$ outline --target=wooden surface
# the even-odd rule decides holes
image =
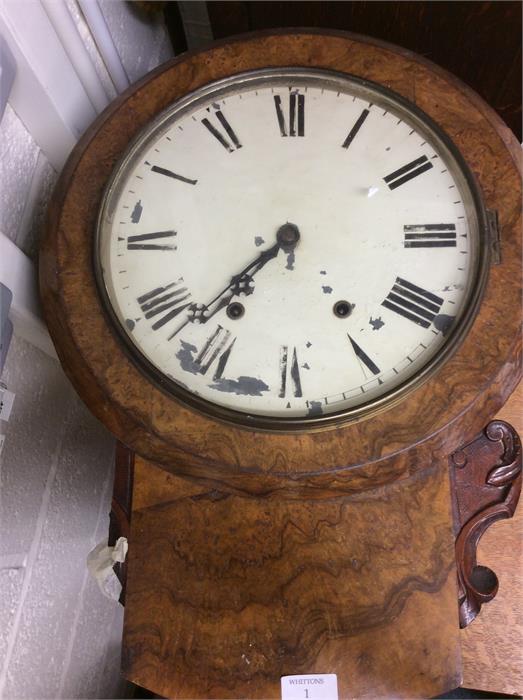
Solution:
[[[496,599],[487,605],[483,605],[479,617],[466,629],[460,633],[463,661],[463,686],[496,693],[521,694],[523,690],[523,619],[521,612],[523,604],[523,510],[520,506],[513,519],[494,524],[480,542],[478,553],[478,563],[489,566],[497,574],[500,584]],[[137,467],[137,487],[135,497],[135,508],[142,513],[142,518],[148,522],[147,511],[158,509],[171,509],[176,500],[201,496],[201,488],[190,482],[180,480],[156,466],[138,458]],[[522,383],[496,418],[507,421],[523,433],[523,385]],[[124,494],[120,493],[120,498],[125,504],[124,509],[131,510],[126,488]],[[496,449],[489,449],[493,462],[499,463]],[[142,530],[138,532],[139,539],[145,539],[150,535]],[[150,680],[151,670],[146,673],[146,682]],[[130,611],[130,619],[136,617]],[[138,664],[138,676],[142,673]],[[169,677],[169,669],[164,672]]]
[[[484,533],[497,521],[513,517],[521,494],[522,478],[522,451],[520,437],[510,423],[497,419],[490,422],[473,441],[453,452],[449,459],[452,489],[454,497],[454,521],[456,536],[456,559],[460,613],[460,626],[464,628],[470,624],[480,612],[482,605],[491,601],[498,591],[499,582],[495,573],[490,567],[477,563],[477,546]]]
[[[510,520],[495,523],[487,532],[480,542],[478,550],[478,562],[493,569],[499,580],[499,590],[494,600],[482,607],[480,615],[461,634],[464,678],[463,686],[507,694],[523,694],[523,503],[520,501],[514,517]],[[521,384],[497,417],[507,421],[523,436],[523,384]]]
[[[293,493],[296,480],[318,498],[341,491],[351,493],[389,483],[430,465],[438,455],[475,436],[504,401],[519,376],[521,255],[520,224],[521,211],[520,146],[488,106],[450,75],[409,52],[382,43],[332,31],[328,36],[305,31],[286,36],[256,35],[182,57],[161,68],[119,98],[95,124],[76,149],[64,171],[53,200],[47,234],[40,257],[42,298],[47,320],[62,363],[85,402],[113,433],[137,452],[177,473],[208,479],[215,487],[221,484],[242,493],[266,493],[269,489]],[[344,421],[323,430],[288,434],[264,432],[223,423],[188,408],[163,390],[151,384],[127,356],[101,307],[92,271],[92,237],[103,188],[118,158],[139,129],[174,99],[211,81],[238,71],[285,64],[320,67],[343,71],[384,84],[413,102],[433,118],[457,144],[478,179],[487,205],[499,212],[502,242],[502,264],[491,267],[482,306],[461,346],[438,372],[403,398],[400,409],[393,402],[355,421]],[[405,452],[413,444],[415,452]]]
[[[217,39],[245,32],[271,28],[292,27],[326,27],[354,32],[382,39],[417,52],[453,73],[478,92],[500,115],[521,141],[521,35],[522,5],[518,2],[490,2],[443,0],[435,0],[393,2],[376,0],[338,1],[334,2],[293,0],[285,2],[242,0],[213,0],[207,4],[213,35]]]
[[[129,540],[130,534],[130,524],[132,504],[134,469],[134,453],[117,441],[115,453],[115,467],[112,502],[111,507],[108,545],[113,547],[121,536]],[[116,574],[122,584],[122,590],[119,600],[124,606],[127,574],[127,561],[115,563],[114,568]]]
[[[460,684],[460,666],[456,579],[448,473],[444,463],[416,474],[406,481],[357,495],[321,500],[241,497],[213,490],[174,476],[137,457],[136,462],[124,632],[123,670],[128,679],[168,698],[280,698],[280,676],[311,673],[337,673],[340,697],[431,697]]]
[[[499,588],[496,598],[487,605],[483,605],[480,615],[471,625],[460,633],[463,662],[463,686],[497,693],[522,694],[523,690],[523,591],[523,508],[519,506],[513,519],[494,524],[481,540],[478,551],[478,562],[493,569],[499,580]],[[138,459],[137,464],[137,487],[135,495],[135,508],[142,513],[141,521],[145,528],[155,524],[156,518],[147,516],[148,511],[163,509],[170,510],[177,500],[201,496],[202,489],[195,484],[181,480],[153,465]],[[523,384],[521,384],[497,417],[507,421],[523,433]],[[129,670],[130,674],[145,683],[157,682],[153,677],[156,671],[150,667],[144,671],[143,664],[132,655],[134,661]],[[165,676],[169,678],[168,661],[164,658],[162,667]],[[138,538],[146,540],[149,533],[143,530],[138,531]],[[126,622],[135,618],[134,612],[128,609]],[[154,667],[154,655],[148,654],[148,663]],[[167,681],[163,680],[156,687],[166,688]],[[165,575],[169,576],[169,569],[165,569]]]

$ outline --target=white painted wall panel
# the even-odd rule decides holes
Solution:
[[[172,52],[166,31],[160,16],[145,15],[136,7],[122,0],[98,0],[123,64],[131,83],[135,82],[153,68],[172,57]]]
[[[0,659],[5,659],[7,652],[9,640],[13,632],[18,604],[20,600],[25,573],[25,569],[0,569],[0,618],[1,622],[0,631]]]
[[[114,440],[77,398],[58,365],[37,350],[20,340],[17,340],[15,370],[9,363],[4,377],[22,401],[14,406],[2,466],[2,530],[10,535],[2,541],[3,553],[28,551],[23,587],[18,590],[18,610],[5,645],[4,666],[4,697],[63,697],[65,686],[76,687],[76,695],[67,692],[66,697],[96,697],[97,686],[92,681],[93,695],[85,694],[84,681],[86,670],[73,651],[78,644],[78,626],[90,630],[91,660],[103,667],[108,641],[119,603],[104,599],[98,589],[89,583],[85,560],[98,535],[107,530],[110,505]],[[40,366],[40,372],[19,372],[19,358],[29,361],[33,367]],[[113,685],[121,682],[116,666],[112,672]],[[33,438],[28,446],[28,434]]]
[[[92,578],[88,578],[84,589],[83,602],[77,622],[70,658],[70,671],[64,675],[64,683],[59,697],[72,698],[109,698],[121,695],[124,685],[116,676],[115,670],[120,665],[121,641],[123,618],[123,608],[102,597],[97,585]]]
[[[10,105],[8,103],[0,125],[0,230],[15,243],[19,232],[18,231],[31,185],[32,177],[39,153],[39,148]]]
[[[57,362],[19,337],[13,338],[2,379],[16,395],[11,420],[1,428],[7,437],[0,459],[0,698],[123,697],[125,693],[119,671],[123,609],[115,602],[105,599],[87,573],[85,559],[90,548],[107,537],[112,481],[114,440],[81,403]],[[70,101],[73,92],[63,80],[60,60],[48,74],[50,95],[56,96],[66,87],[66,106],[48,100],[47,108],[24,110],[29,103],[21,103],[19,84],[0,124],[0,229],[28,255],[36,259],[38,242],[49,196],[66,153],[95,112],[81,111],[81,101]],[[61,51],[39,0],[0,0],[0,30],[8,22],[21,74],[42,98],[43,72]],[[160,22],[150,25],[136,17],[128,2],[103,3],[133,80],[171,55],[166,31]],[[114,87],[76,0],[55,0],[67,6],[107,96],[115,96]],[[51,30],[50,40],[37,28],[36,18],[44,19]],[[54,153],[51,162],[41,149],[43,143]],[[52,53],[39,61],[39,51]],[[73,119],[68,127],[66,115]]]
[[[16,75],[9,99],[10,103],[35,141],[55,168],[60,169],[77,140],[95,116],[96,112],[75,73],[41,4],[36,0],[17,2],[10,0],[0,0],[0,30],[12,53],[17,65]]]
[[[98,49],[92,34],[80,7],[77,0],[65,0],[65,3],[72,17],[82,41],[94,67],[107,96],[111,99],[117,96],[117,92]]]
[[[50,164],[44,154],[40,150],[34,169],[30,187],[26,200],[23,214],[19,224],[17,237],[15,242],[20,249],[33,260],[37,261],[39,241],[45,222],[48,202],[58,178],[58,174]]]
[[[29,551],[36,530],[43,490],[55,455],[60,450],[62,435],[66,427],[65,422],[76,400],[69,383],[58,364],[26,341],[14,336],[8,354],[2,379],[12,392],[16,394],[10,420],[4,427],[8,437],[1,455],[0,522],[0,555]]]

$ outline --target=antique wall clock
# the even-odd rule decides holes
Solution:
[[[514,511],[520,487],[520,450],[518,436],[505,424],[495,423],[480,433],[519,380],[521,251],[518,234],[521,211],[520,146],[492,110],[455,78],[410,52],[372,40],[334,31],[251,34],[166,63],[117,99],[89,130],[71,156],[54,196],[41,257],[41,288],[46,317],[62,363],[86,404],[126,446],[169,473],[153,507],[154,481],[134,496],[125,636],[125,670],[131,678],[171,697],[279,697],[281,676],[336,673],[340,696],[436,694],[459,684],[458,604],[463,625],[495,594],[495,574],[475,563],[475,545],[488,523]],[[480,474],[474,448],[489,464]]]

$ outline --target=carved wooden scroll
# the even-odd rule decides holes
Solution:
[[[452,477],[454,481],[456,540],[456,562],[458,574],[458,586],[460,626],[465,627],[477,616],[483,603],[488,602],[494,598],[498,589],[498,580],[496,574],[486,566],[478,565],[476,559],[476,549],[481,536],[494,521],[512,517],[519,499],[522,481],[522,459],[521,442],[515,430],[506,422],[496,420],[489,423],[482,433],[471,442],[453,453],[450,458]]]

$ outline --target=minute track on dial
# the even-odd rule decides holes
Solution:
[[[349,334],[346,334],[349,340],[356,356],[360,362],[364,364],[372,373],[374,375],[380,374],[381,370],[370,358]]]

